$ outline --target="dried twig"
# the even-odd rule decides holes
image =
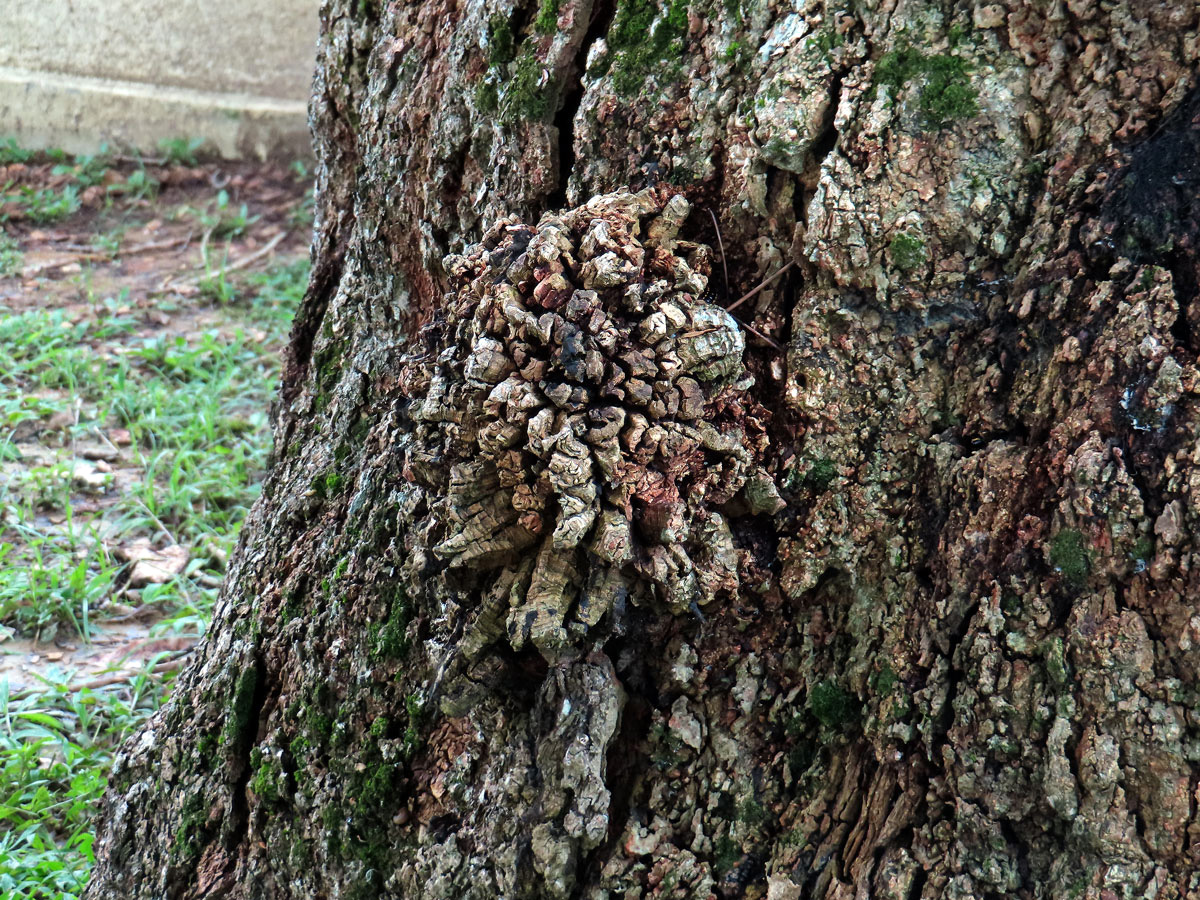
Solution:
[[[170,239],[142,244],[131,247],[127,249],[122,248],[117,255],[122,257],[164,249],[170,249],[180,246],[185,246],[190,243],[192,236],[192,232],[183,237]]]
[[[144,671],[128,670],[124,672],[117,673],[77,684],[67,685],[68,689],[72,693],[85,690],[93,690],[128,681],[137,676],[143,674]],[[156,664],[149,669],[149,674],[155,675],[181,668],[187,655],[194,651],[194,646],[177,651],[168,658]],[[45,692],[40,688],[28,688],[12,692],[11,699],[21,699]]]
[[[273,251],[278,244],[282,242],[289,232],[284,231],[279,233],[258,250],[230,265],[225,267],[227,271],[236,271],[244,268]]]
[[[130,163],[145,166],[151,166],[158,167],[165,166],[169,161],[167,157],[144,157],[139,155],[123,154],[113,154],[109,158],[116,162]]]
[[[726,308],[726,311],[732,311],[757,294],[780,277],[794,266],[794,260],[787,263],[771,275],[766,278],[756,287],[750,291]]]
[[[285,231],[279,233],[258,250],[222,268],[226,273],[243,269],[272,252],[287,236],[289,232]],[[171,283],[170,287],[196,286],[207,279],[211,278],[216,273],[210,272],[184,281]],[[204,237],[207,241],[207,233]]]
[[[36,277],[44,273],[62,268],[68,265],[86,262],[93,262],[111,259],[111,255],[106,253],[93,252],[84,254],[77,254],[64,259],[48,262],[37,266],[27,267],[21,271],[21,278],[31,278]]]
[[[723,241],[719,225],[716,217],[712,210],[706,207],[706,209],[713,223],[721,254],[724,279],[725,294],[728,296],[730,286],[729,282],[726,257],[723,245]]]
[[[782,346],[770,337],[756,329],[748,323],[739,319],[739,324],[751,333],[758,337],[777,350],[781,350]]]
[[[85,252],[65,259],[49,262],[23,270],[21,274],[23,278],[35,277],[45,272],[61,268],[72,263],[93,262],[105,261],[165,249],[172,249],[178,246],[186,246],[191,241],[191,232],[185,237],[147,243],[127,248],[121,248],[115,253],[95,251]],[[74,250],[85,249],[78,245],[70,245],[63,249]]]
[[[215,226],[209,226],[202,236],[199,248],[201,260],[207,269],[208,263],[208,245],[211,237],[215,230]]]

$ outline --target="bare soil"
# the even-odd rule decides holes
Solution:
[[[307,256],[311,224],[311,181],[302,169],[246,164],[167,165],[118,158],[105,161],[102,171],[81,176],[78,167],[50,160],[0,165],[0,237],[11,251],[8,271],[0,264],[0,316],[7,318],[31,311],[59,310],[72,322],[135,321],[114,337],[84,338],[90,351],[110,358],[163,339],[189,342],[206,333],[258,343],[266,354],[279,354],[282,336],[278,322],[258,326],[232,295],[243,295],[254,275],[301,261]],[[148,583],[127,552],[130,545],[149,544],[151,555],[168,551],[173,542],[168,525],[154,535],[105,532],[105,554],[121,569],[83,638],[76,629],[59,627],[29,635],[0,623],[0,675],[14,691],[36,688],[44,679],[94,685],[126,678],[152,660],[161,668],[172,668],[198,637],[152,635],[164,612],[141,602],[140,588]],[[80,434],[87,406],[65,390],[33,390],[58,410],[42,418],[0,424],[0,434],[11,448],[0,468],[0,485],[11,485],[26,472],[65,462],[73,472],[68,503],[39,506],[31,524],[42,534],[100,517],[145,484],[145,463],[126,430],[104,421]],[[210,589],[218,585],[224,550],[214,547],[181,550],[184,562],[206,553],[217,561],[190,575]],[[23,534],[0,509],[0,540],[15,547],[0,566],[23,565]],[[74,210],[52,221],[29,198],[63,195],[74,192]]]

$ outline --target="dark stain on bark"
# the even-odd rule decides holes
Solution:
[[[1112,179],[1113,185],[1102,203],[1101,217],[1111,235],[1114,252],[1145,264],[1162,264],[1165,255],[1169,267],[1179,266],[1189,272],[1194,290],[1196,261],[1200,243],[1200,89],[1194,89],[1162,123],[1154,134],[1130,150],[1128,164]]]

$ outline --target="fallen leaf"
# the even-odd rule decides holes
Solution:
[[[112,475],[99,471],[95,465],[83,460],[75,460],[72,470],[72,483],[80,489],[93,494],[103,494],[112,480]]]
[[[152,547],[148,539],[142,538],[118,549],[115,554],[120,558],[133,563],[127,587],[138,588],[150,584],[159,584],[167,582],[184,571],[189,560],[189,552],[185,547],[174,545],[158,550]]]
[[[106,616],[110,619],[121,619],[128,618],[134,615],[140,608],[117,602],[112,602],[105,607]]]
[[[120,452],[116,447],[102,444],[88,444],[78,446],[77,451],[83,459],[90,460],[106,461],[110,462],[119,458]]]
[[[43,423],[43,430],[52,431],[62,430],[72,425],[75,420],[74,414],[70,411],[64,410],[53,414]]]

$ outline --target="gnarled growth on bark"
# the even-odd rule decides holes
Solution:
[[[552,663],[577,650],[607,615],[607,632],[620,631],[624,605],[654,601],[678,614],[699,609],[738,591],[736,549],[722,508],[744,497],[747,480],[781,504],[767,474],[757,471],[737,417],[752,381],[742,369],[743,337],[727,312],[705,301],[706,277],[692,267],[710,268],[708,247],[677,239],[690,205],[677,194],[663,208],[652,192],[599,197],[563,216],[545,216],[534,229],[503,219],[463,256],[446,260],[456,293],[445,297],[442,313],[423,335],[425,357],[401,373],[414,426],[405,469],[420,488],[427,518],[416,526],[415,562],[443,562],[451,576],[481,592],[485,604],[462,641],[468,658],[478,655],[503,633],[515,651],[531,643]]]

